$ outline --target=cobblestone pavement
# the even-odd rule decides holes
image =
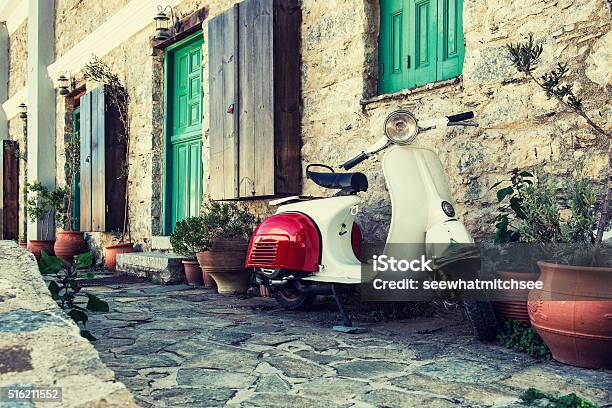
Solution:
[[[102,359],[131,391],[142,406],[214,407],[474,407],[481,406],[518,407],[518,397],[528,386],[557,393],[575,392],[601,404],[612,402],[612,372],[588,370],[558,364],[552,361],[541,362],[498,346],[479,343],[472,339],[467,323],[457,313],[449,313],[448,317],[418,318],[371,325],[368,333],[353,335],[331,331],[336,316],[332,302],[324,302],[309,312],[284,312],[271,299],[224,297],[203,289],[193,289],[186,286],[158,286],[146,284],[128,284],[120,288],[105,286],[90,288],[110,303],[111,312],[91,316],[89,326],[99,340],[94,343]]]

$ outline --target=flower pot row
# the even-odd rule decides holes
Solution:
[[[49,255],[54,255],[59,257],[71,264],[74,260],[74,256],[81,254],[87,251],[87,246],[83,232],[77,231],[61,231],[57,231],[57,240],[31,240],[27,243],[20,243],[20,246],[25,247],[34,254],[35,258],[39,260],[43,251]]]
[[[233,294],[246,293],[250,280],[250,272],[244,268],[244,262],[247,250],[247,242],[239,238],[237,239],[215,239],[213,244],[210,250],[198,252],[196,254],[197,261],[191,260],[183,260],[186,276],[188,284],[196,286],[204,286],[208,288],[217,288],[218,293],[223,294]]]

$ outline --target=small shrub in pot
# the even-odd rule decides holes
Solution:
[[[173,250],[173,252],[186,258],[183,262],[187,281],[190,285],[200,286],[204,284],[204,280],[202,271],[196,259],[196,252],[199,250],[208,246],[210,241],[210,233],[208,229],[204,227],[203,221],[201,217],[190,217],[177,223],[170,238],[170,242]]]

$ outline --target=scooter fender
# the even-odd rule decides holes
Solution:
[[[453,219],[436,224],[426,232],[426,254],[429,259],[442,257],[441,256],[453,246],[464,244],[473,244],[474,240],[464,225],[460,221]]]

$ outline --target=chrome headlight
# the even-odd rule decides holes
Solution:
[[[406,110],[397,110],[393,112],[386,118],[384,126],[384,133],[391,143],[401,145],[405,145],[412,142],[416,137],[419,131],[419,129],[417,121],[413,114]]]

